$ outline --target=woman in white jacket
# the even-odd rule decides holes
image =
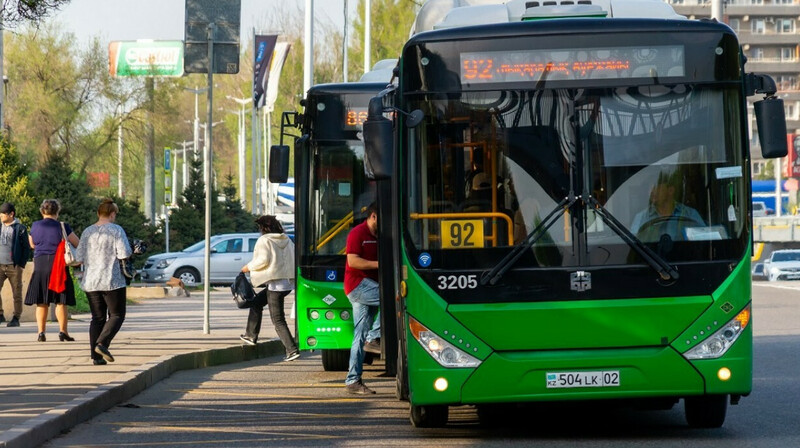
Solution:
[[[253,259],[242,268],[242,272],[250,272],[250,279],[254,287],[266,286],[263,290],[256,295],[256,303],[264,303],[268,305],[271,319],[277,333],[285,348],[286,354],[285,361],[292,361],[300,357],[299,349],[289,330],[285,317],[284,308],[284,299],[294,288],[294,246],[290,238],[286,235],[280,222],[273,215],[265,215],[260,217],[255,221],[262,235],[258,239],[253,252]],[[256,345],[261,327],[263,311],[263,306],[255,306],[250,308],[245,335],[241,335],[240,339],[250,345]]]

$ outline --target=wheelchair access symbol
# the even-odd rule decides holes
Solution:
[[[327,281],[336,281],[337,279],[337,275],[335,270],[326,270],[326,276],[325,276]]]

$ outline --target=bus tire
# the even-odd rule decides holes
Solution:
[[[702,396],[685,397],[684,402],[686,420],[690,427],[697,428],[718,428],[722,426],[725,420],[728,400],[728,395],[706,395]]]
[[[321,350],[322,363],[325,371],[348,371],[349,367],[349,361],[350,351],[348,350],[330,349]]]
[[[400,362],[396,377],[396,399],[403,401],[409,401],[409,391],[408,376],[407,367],[404,362]]]
[[[417,428],[437,428],[444,427],[448,420],[448,406],[444,405],[427,405],[421,406],[411,405],[410,410],[410,420],[413,426]]]

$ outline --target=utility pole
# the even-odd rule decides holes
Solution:
[[[343,40],[343,82],[348,82],[348,29],[349,25],[348,20],[349,17],[348,0],[344,0],[344,17]]]
[[[209,159],[208,155],[209,141],[208,137],[210,133],[208,123],[203,123],[198,125],[204,131],[203,144],[203,170],[204,174],[208,168],[209,170]],[[211,127],[224,123],[223,121],[212,122]],[[205,173],[204,175],[204,182],[208,182],[208,179],[205,179]],[[213,185],[213,177],[210,179],[212,180],[211,184]]]
[[[723,0],[711,0],[711,15],[712,19],[716,19],[719,22],[723,22]]]
[[[145,157],[145,180],[144,185],[145,215],[153,226],[156,222],[155,185],[155,137],[153,121],[155,111],[154,88],[154,77],[146,77],[146,89],[148,97],[148,105],[146,115],[146,131],[147,139]]]
[[[121,121],[118,128],[118,190],[117,194],[119,198],[123,198],[123,129]]]
[[[198,110],[199,102],[199,95],[207,91],[208,87],[199,88],[195,87],[194,89],[186,88],[183,89],[195,94],[195,111],[193,125],[193,134],[194,152],[195,160],[197,157],[197,152],[200,148],[199,139],[199,132],[200,126]]]
[[[313,39],[313,14],[314,0],[306,0],[305,5],[305,17],[304,40],[304,74],[303,97],[313,84],[313,48],[314,44]]]
[[[4,66],[3,62],[4,56],[4,41],[3,36],[4,32],[4,28],[2,20],[2,16],[0,14],[0,78],[2,82],[0,86],[0,133],[5,129],[5,124],[4,120],[5,116],[5,85],[6,79],[4,75]]]
[[[365,0],[365,21],[364,54],[364,74],[370,71],[371,35],[371,0]]]
[[[239,173],[239,186],[240,202],[244,208],[246,204],[246,145],[245,140],[246,136],[245,117],[245,105],[253,101],[252,97],[248,98],[237,98],[230,96],[226,96],[226,98],[234,101],[241,105],[241,109],[239,113],[239,130],[238,143],[239,159],[238,163]],[[251,175],[255,180],[255,153],[257,149],[254,145],[251,156],[252,160],[251,167],[252,171]],[[250,207],[254,209],[255,202],[253,194]]]

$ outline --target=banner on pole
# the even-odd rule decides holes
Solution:
[[[265,105],[266,93],[270,72],[270,66],[277,41],[278,35],[255,35],[254,69],[253,70],[254,74],[253,97],[255,107],[260,108]]]
[[[274,105],[277,99],[280,75],[290,48],[290,44],[282,42],[277,44],[272,59],[269,77],[274,81],[267,85],[266,100],[265,104],[267,112],[271,112],[274,108]]]

